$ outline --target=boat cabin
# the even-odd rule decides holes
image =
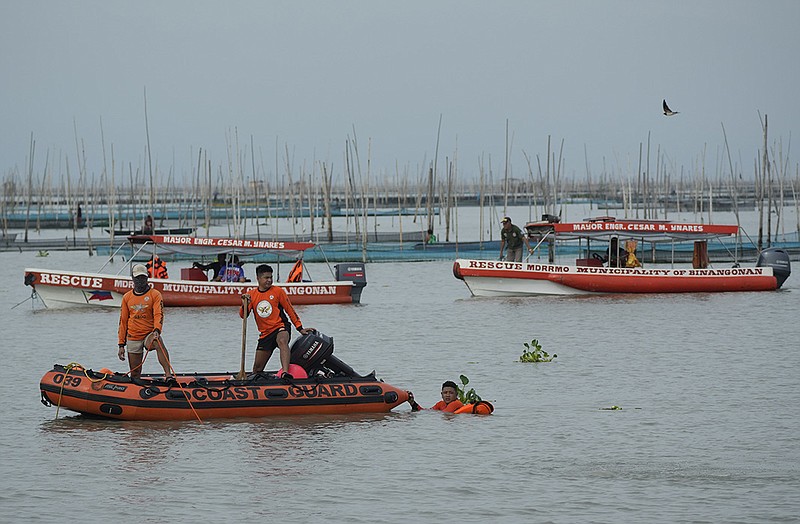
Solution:
[[[694,269],[703,269],[709,266],[708,240],[737,234],[738,226],[724,226],[676,223],[665,220],[637,220],[617,219],[611,216],[603,216],[588,218],[576,223],[562,223],[557,216],[543,215],[541,221],[527,223],[525,227],[530,241],[535,243],[535,249],[546,243],[548,251],[548,263],[555,263],[556,239],[561,250],[576,252],[575,266],[588,267],[641,267],[644,259],[657,263],[656,245],[672,244],[672,252],[668,262],[676,262],[675,245],[692,243],[691,262]],[[686,258],[685,249],[681,249],[680,260]]]

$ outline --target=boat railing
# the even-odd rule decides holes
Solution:
[[[331,265],[326,254],[325,253],[320,244],[317,244],[313,247],[315,247],[319,250],[322,255],[326,265],[331,273],[331,275],[335,278],[336,274]]]
[[[544,232],[534,248],[526,255],[525,259],[526,261],[530,258],[531,254],[537,250],[541,245],[551,234],[552,233],[555,238],[555,234],[553,230],[549,230],[549,231]]]
[[[541,238],[533,249],[534,251],[539,248],[540,245],[546,240],[548,236],[552,233],[554,234],[554,231],[551,230],[544,233]]]
[[[732,258],[734,264],[738,267],[739,262],[738,259],[738,248],[740,244],[738,241],[734,244],[735,253],[732,253],[728,246],[722,241],[720,237],[715,237],[715,240],[719,243]]]
[[[123,243],[108,257],[106,261],[103,265],[97,272],[102,272],[105,267],[112,261],[115,255],[121,250],[127,246]],[[144,243],[130,258],[132,261],[136,255],[142,250],[144,246],[147,242]],[[116,275],[120,275],[124,267],[124,266],[117,271]]]

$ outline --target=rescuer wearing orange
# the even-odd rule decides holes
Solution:
[[[288,373],[291,355],[289,346],[291,325],[290,320],[295,326],[299,333],[304,335],[315,330],[311,328],[303,328],[302,323],[283,289],[273,285],[273,270],[271,266],[263,264],[256,268],[258,288],[242,295],[242,306],[239,312],[240,318],[245,318],[252,311],[254,315],[260,334],[253,366],[253,373],[262,372],[276,347],[280,349],[281,374]]]
[[[148,270],[144,265],[138,264],[133,266],[132,273],[134,288],[126,293],[123,297],[121,306],[118,336],[118,356],[120,360],[125,360],[126,344],[131,378],[141,376],[141,368],[144,358],[144,349],[150,350],[154,347],[145,347],[145,340],[150,334],[156,333],[152,337],[159,361],[167,378],[171,377],[169,356],[165,347],[158,339],[162,331],[164,318],[162,297],[159,291],[152,288],[148,282]]]
[[[441,392],[442,400],[436,403],[431,409],[452,413],[463,407],[463,403],[458,398],[458,388],[454,381],[447,381],[443,383]],[[412,411],[418,411],[422,409],[415,400],[412,392],[408,391],[408,401],[411,405]]]

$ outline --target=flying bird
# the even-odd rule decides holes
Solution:
[[[663,107],[663,114],[666,116],[673,116],[679,113],[680,112],[674,111],[672,111],[667,104],[665,98],[662,103]]]

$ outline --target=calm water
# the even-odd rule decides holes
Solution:
[[[452,275],[450,262],[367,265],[368,283],[361,306],[309,306],[298,308],[304,323],[335,337],[336,355],[362,373],[374,370],[387,382],[413,390],[423,406],[435,403],[441,382],[465,374],[481,396],[494,402],[497,411],[490,417],[448,416],[432,412],[410,413],[406,404],[391,414],[173,423],[86,420],[39,404],[38,380],[55,363],[78,362],[92,368],[126,369],[116,358],[117,311],[80,310],[32,310],[30,301],[10,310],[30,294],[22,283],[24,266],[96,270],[103,261],[82,253],[51,252],[45,259],[30,253],[1,253],[0,298],[3,357],[0,441],[3,450],[0,498],[4,521],[124,522],[285,520],[290,521],[385,522],[788,522],[800,519],[800,380],[796,365],[800,310],[800,266],[779,293],[513,299],[474,299]],[[234,309],[167,309],[165,336],[177,371],[238,370],[242,324]],[[552,364],[521,364],[516,361],[532,337],[559,358]],[[257,334],[249,325],[248,367]],[[155,358],[147,360],[147,372],[159,371]],[[600,409],[620,405],[621,412]]]

